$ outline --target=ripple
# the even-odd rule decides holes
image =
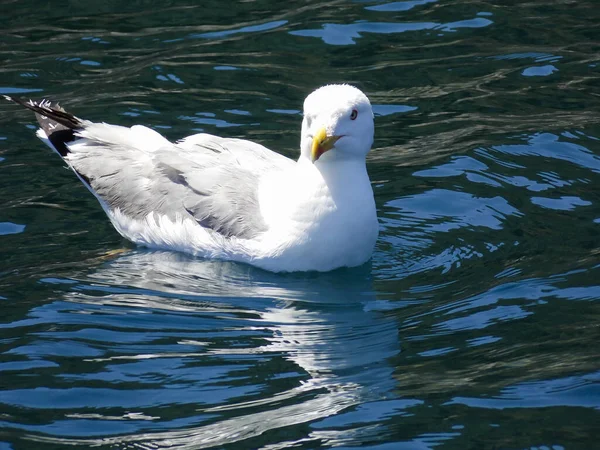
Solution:
[[[366,10],[382,12],[394,12],[407,11],[419,6],[437,2],[437,0],[408,0],[410,1],[391,2],[378,5],[374,6],[365,7]]]
[[[553,65],[545,65],[543,66],[536,66],[527,68],[522,71],[522,75],[529,77],[544,76],[548,76],[558,71],[558,69]]]
[[[550,133],[541,133],[529,137],[527,145],[505,145],[495,146],[493,150],[500,153],[508,154],[514,156],[539,156],[563,161],[589,169],[596,173],[600,172],[600,158],[584,146],[576,143],[562,141],[558,135]]]
[[[80,63],[81,65],[92,66],[99,66],[103,65],[101,63],[97,61],[87,60],[81,60]]]
[[[409,414],[410,408],[423,404],[423,401],[416,399],[401,399],[397,400],[392,400],[366,403],[359,406],[353,411],[344,413],[315,422],[311,424],[311,428],[318,429],[338,428],[378,422],[385,419]]]
[[[563,211],[570,211],[574,209],[579,206],[589,206],[593,204],[589,201],[584,200],[578,197],[570,196],[563,196],[556,199],[555,198],[537,197],[532,197],[531,200],[533,204],[549,209]]]
[[[578,407],[600,409],[600,391],[597,386],[600,379],[600,371],[588,374],[577,376],[518,384],[505,388],[496,398],[479,398],[455,397],[452,402],[466,405],[470,407],[492,409],[523,408],[544,408],[561,406]]]
[[[383,105],[373,104],[373,109],[375,116],[386,116],[398,113],[405,113],[419,109],[417,107],[405,105]]]
[[[541,62],[546,61],[554,62],[564,58],[559,55],[554,55],[549,53],[533,52],[524,52],[522,53],[514,53],[503,55],[493,56],[489,58],[500,60],[527,59],[533,59],[537,62]]]
[[[236,34],[243,33],[252,33],[268,31],[279,28],[288,23],[287,20],[280,20],[257,25],[246,26],[244,27],[227,30],[203,33],[197,34],[193,34],[188,37],[193,38],[205,38],[203,39],[221,38]]]
[[[158,75],[155,77],[159,80],[164,81],[172,81],[178,84],[185,84],[180,78],[173,74],[168,74],[164,75]]]
[[[26,225],[17,224],[10,222],[0,222],[0,235],[5,235],[22,233],[25,229]],[[2,158],[0,158],[1,162]]]
[[[188,121],[192,122],[196,124],[207,125],[218,128],[222,128],[237,127],[244,126],[244,124],[231,122],[221,119],[202,117],[205,114],[201,113],[196,114],[201,117],[191,116],[180,116],[179,119]],[[198,129],[195,131],[202,131],[202,129]]]
[[[385,206],[397,208],[399,214],[413,221],[414,225],[421,224],[420,228],[427,232],[446,232],[459,227],[486,227],[492,229],[501,229],[503,220],[510,215],[520,216],[519,211],[513,207],[502,197],[484,198],[479,198],[471,194],[442,189],[434,189],[423,193],[388,202]]]
[[[305,37],[314,37],[322,39],[324,43],[331,45],[351,45],[356,44],[355,39],[362,37],[361,33],[389,34],[436,29],[440,24],[432,23],[396,23],[374,22],[360,22],[352,24],[334,24],[328,23],[323,25],[322,29],[318,30],[298,30],[289,32],[291,35]]]
[[[6,87],[0,87],[0,94],[4,94],[8,95],[15,94],[26,94],[36,92],[42,92],[43,90],[44,89],[34,88],[26,88]]]
[[[341,24],[327,23],[323,25],[321,29],[311,29],[290,31],[290,35],[305,37],[314,37],[322,39],[324,43],[331,45],[351,45],[356,44],[356,39],[361,38],[363,33],[384,34],[392,34],[419,31],[432,30],[436,30],[448,32],[455,32],[460,29],[465,28],[480,28],[489,26],[493,23],[491,20],[480,17],[453,22],[444,24],[432,22],[408,22],[404,23],[394,22],[372,22],[362,21],[350,24]]]

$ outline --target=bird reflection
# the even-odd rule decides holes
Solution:
[[[199,448],[236,442],[259,435],[269,430],[324,418],[364,402],[390,397],[394,387],[393,370],[388,360],[399,353],[398,326],[394,319],[377,309],[378,302],[372,284],[370,267],[346,269],[324,274],[312,273],[281,275],[238,264],[195,259],[181,254],[140,250],[130,252],[104,263],[91,274],[85,275],[77,288],[67,294],[71,301],[97,303],[98,295],[81,295],[82,291],[106,288],[107,294],[100,297],[103,304],[170,310],[221,314],[225,311],[243,314],[244,318],[237,326],[238,331],[259,329],[266,333],[253,348],[222,345],[207,350],[212,357],[260,355],[270,358],[281,356],[301,374],[301,379],[290,389],[249,400],[244,398],[200,409],[204,413],[222,413],[221,419],[211,423],[175,431],[132,434],[98,439],[49,439],[55,442],[75,444],[80,443],[140,447],[170,445],[180,448]],[[233,410],[238,411],[233,417],[228,412]],[[252,413],[245,409],[253,405]]]

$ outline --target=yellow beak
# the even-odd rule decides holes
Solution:
[[[311,160],[313,163],[319,159],[324,153],[332,149],[335,143],[339,140],[341,136],[327,136],[326,128],[322,127],[317,132],[313,139],[311,150]]]

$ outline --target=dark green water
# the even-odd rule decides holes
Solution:
[[[79,117],[131,126],[142,122],[175,139],[200,131],[255,140],[288,156],[297,154],[302,99],[318,85],[344,81],[356,84],[370,96],[376,113],[376,144],[368,159],[382,230],[371,265],[325,274],[274,275],[242,265],[191,259],[183,255],[135,249],[113,230],[98,204],[63,163],[34,137],[34,116],[3,101],[0,110],[0,450],[86,448],[351,449],[597,449],[600,426],[600,10],[598,1],[467,1],[195,2],[143,1],[98,3],[18,0],[0,3],[0,93],[59,100]]]

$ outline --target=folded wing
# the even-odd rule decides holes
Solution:
[[[166,216],[172,220],[193,219],[201,226],[227,237],[251,238],[267,230],[258,202],[258,189],[262,177],[269,172],[283,170],[294,162],[251,141],[221,138],[205,134],[194,135],[174,144],[155,131],[143,126],[125,127],[86,121],[73,116],[49,102],[29,103],[9,98],[34,111],[42,128],[38,134],[49,145],[56,150],[96,196],[107,211],[118,210],[130,219],[143,220],[151,214]]]

